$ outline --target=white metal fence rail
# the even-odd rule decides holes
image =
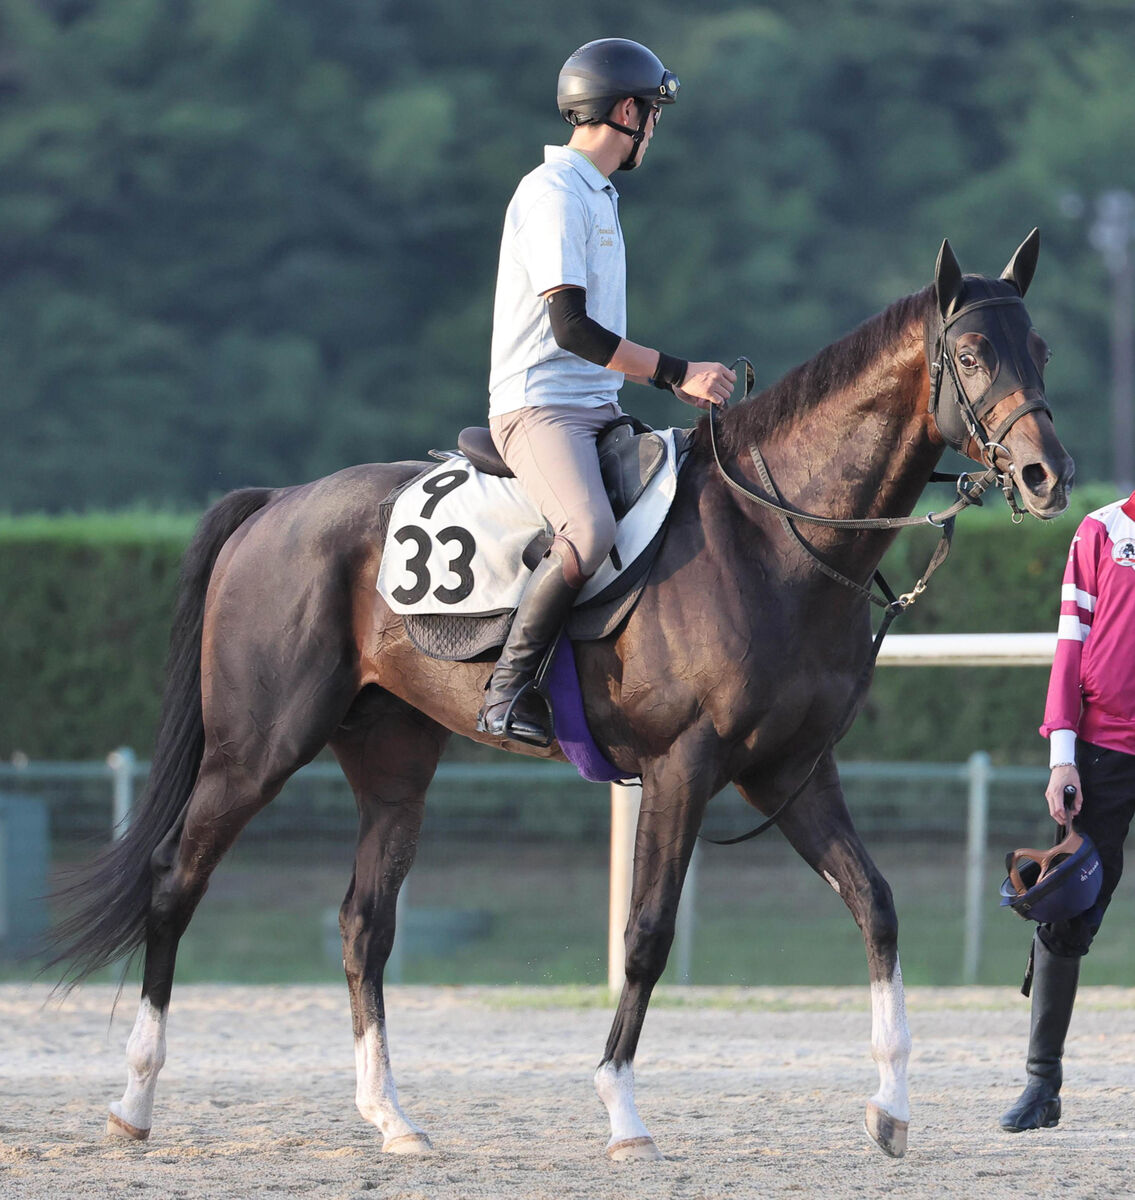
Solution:
[[[1037,768],[995,768],[986,752],[978,750],[965,765],[921,764],[843,763],[840,769],[844,779],[950,780],[966,786],[968,794],[964,958],[960,975],[965,983],[976,982],[981,956],[984,876],[990,787],[998,780],[1042,784],[1048,774]],[[893,635],[884,643],[878,661],[882,666],[1001,666],[1046,665],[1051,662],[1056,640],[1054,633],[1000,634]],[[633,847],[640,789],[611,785],[611,850],[607,980],[612,991],[621,987],[623,979],[623,933],[629,911]],[[38,778],[107,777],[112,793],[111,826],[120,831],[129,815],[136,783],[147,774],[148,764],[139,762],[130,748],[120,748],[109,755],[105,764],[16,763],[0,765],[0,789]],[[674,953],[679,980],[689,982],[697,888],[697,857],[696,851],[679,914]],[[534,765],[496,766],[441,765],[437,778],[458,778],[471,772],[478,778],[522,783],[533,780]],[[335,766],[316,764],[304,768],[300,775],[337,774]],[[538,770],[571,774],[573,769],[562,764],[545,764]]]
[[[965,857],[965,918],[964,953],[959,975],[964,982],[976,982],[981,960],[989,804],[991,788],[1007,783],[1043,786],[1048,774],[1042,768],[994,767],[985,752],[977,752],[964,764],[850,762],[841,764],[841,775],[848,784],[899,782],[912,788],[929,783],[954,784],[969,797]],[[0,764],[0,792],[30,790],[29,785],[92,781],[106,787],[106,828],[117,833],[124,827],[137,789],[144,783],[149,765],[124,747],[110,754],[105,763],[45,763]],[[613,787],[611,817],[611,865],[608,944],[608,984],[615,991],[623,981],[623,932],[628,914],[634,833],[639,799],[639,788]],[[574,770],[561,764],[442,764],[437,779],[455,784],[488,783],[514,788],[532,787],[552,776],[575,779]],[[699,854],[696,850],[679,912],[673,958],[678,982],[690,983],[697,914]],[[296,774],[299,780],[344,782],[335,763],[312,764]]]

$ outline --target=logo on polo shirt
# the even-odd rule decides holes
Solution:
[[[1124,538],[1114,543],[1112,553],[1113,560],[1117,565],[1130,567],[1135,569],[1135,541],[1131,538]]]

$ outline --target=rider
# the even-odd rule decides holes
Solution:
[[[495,301],[491,360],[489,421],[494,443],[522,486],[555,531],[554,542],[529,579],[477,719],[477,731],[545,745],[551,738],[546,707],[528,692],[508,711],[523,687],[533,679],[548,646],[562,626],[578,593],[615,544],[615,521],[600,477],[596,435],[622,413],[616,396],[624,378],[671,391],[683,401],[700,408],[726,402],[736,375],[720,362],[689,362],[626,340],[625,254],[611,174],[635,169],[642,161],[664,106],[675,103],[680,82],[647,47],[623,38],[588,42],[569,57],[558,76],[558,111],[574,129],[566,147],[545,147],[545,162],[521,180],[505,214]]]

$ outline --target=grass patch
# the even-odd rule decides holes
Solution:
[[[200,518],[201,513],[180,513],[140,509],[113,512],[98,512],[52,515],[37,513],[16,515],[0,513],[0,542],[32,542],[47,541],[64,544],[148,544],[156,540],[183,545],[187,544]]]
[[[388,982],[505,989],[485,1002],[523,1007],[525,990],[539,995],[538,1006],[607,1007],[607,844],[561,841],[494,843],[435,837],[425,840],[407,884]],[[692,990],[678,987],[674,954],[653,1002],[674,1006],[753,1007],[773,1010],[866,1004],[867,968],[862,938],[840,898],[793,854],[778,835],[744,851],[706,847],[701,854],[694,890],[696,913],[691,962]],[[222,863],[179,949],[177,982],[273,984],[343,982],[336,913],[350,877],[353,849],[345,840],[266,837],[249,837]],[[900,919],[900,951],[904,980],[908,988],[953,990],[960,982],[964,950],[962,847],[893,840],[874,847],[876,859],[892,886]],[[1082,972],[1085,989],[1112,986],[1107,1003],[1127,1007],[1135,977],[1131,940],[1135,917],[1132,889],[1121,886]],[[990,988],[1018,988],[1033,927],[997,905],[998,866],[990,862],[985,891],[985,934],[978,982]],[[30,979],[36,970],[28,964],[0,963],[0,980]],[[848,999],[833,998],[832,988],[848,988]],[[118,972],[104,972],[99,980],[117,983]]]

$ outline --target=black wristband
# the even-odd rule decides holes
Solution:
[[[688,361],[659,352],[658,363],[649,381],[654,386],[660,389],[669,390],[681,385],[686,375],[689,366]]]

